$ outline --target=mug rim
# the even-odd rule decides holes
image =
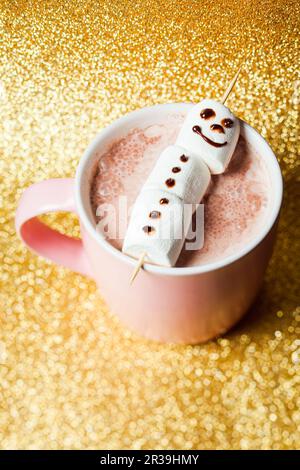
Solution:
[[[260,244],[270,231],[276,222],[281,207],[283,191],[283,184],[281,171],[276,156],[267,142],[253,127],[240,119],[241,129],[241,133],[246,133],[253,137],[253,140],[258,140],[263,148],[263,152],[272,164],[272,181],[277,190],[272,190],[272,204],[266,225],[263,226],[256,236],[235,254],[226,257],[221,260],[197,266],[183,267],[168,267],[156,265],[149,263],[144,263],[143,267],[145,271],[156,274],[172,276],[181,276],[192,275],[210,272],[224,267],[241,259],[253,250],[256,246]],[[84,227],[93,239],[105,250],[110,254],[134,268],[137,260],[125,254],[114,247],[103,237],[97,232],[88,216],[83,204],[82,195],[83,178],[85,174],[85,169],[87,164],[97,149],[102,139],[115,130],[138,115],[143,115],[153,111],[159,112],[161,108],[167,109],[168,112],[178,112],[190,109],[194,103],[166,103],[141,108],[133,111],[121,117],[114,121],[99,132],[87,148],[82,157],[77,168],[75,179],[75,198],[76,206],[79,218]]]

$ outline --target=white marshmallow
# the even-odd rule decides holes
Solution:
[[[210,181],[210,173],[208,167],[203,161],[196,157],[192,156],[182,147],[173,145],[168,147],[163,151],[151,173],[145,183],[142,189],[159,189],[175,195],[182,199],[185,204],[195,204],[200,202],[207,188]],[[168,180],[170,184],[168,185]]]
[[[137,258],[144,252],[146,253],[145,261],[165,266],[174,266],[180,254],[190,223],[192,215],[192,211],[190,206],[185,209],[183,201],[169,192],[158,189],[143,189],[139,195],[134,205],[129,224],[124,241],[122,251],[131,256]],[[159,201],[163,199],[169,200],[167,204],[163,204]],[[156,218],[150,217],[150,213],[157,216]]]
[[[179,133],[176,144],[184,148],[186,152],[190,152],[191,154],[204,160],[212,174],[219,174],[224,172],[234,152],[239,136],[240,127],[239,120],[232,114],[228,108],[221,103],[210,99],[204,99],[199,103],[192,107],[187,116]]]

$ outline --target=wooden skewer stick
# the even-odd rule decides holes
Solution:
[[[146,252],[142,252],[137,262],[137,264],[131,276],[130,281],[130,285],[131,285],[137,276],[144,263],[145,258],[148,254]],[[219,101],[224,105],[235,84],[238,78],[239,74],[241,70],[241,67],[240,67],[231,81],[223,95],[222,99]]]
[[[131,285],[142,267],[144,263],[144,260],[147,254],[146,252],[142,252],[139,258],[136,266],[131,276],[130,281],[130,285]]]
[[[231,81],[223,95],[222,99],[219,101],[223,104],[225,104],[226,101],[234,86],[236,82],[238,77],[241,70],[241,66]]]

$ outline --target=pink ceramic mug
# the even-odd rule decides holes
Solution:
[[[241,318],[257,295],[274,245],[276,226],[282,199],[282,177],[275,155],[264,139],[246,123],[241,122],[241,133],[265,161],[270,176],[271,186],[271,206],[267,214],[264,226],[254,239],[234,255],[220,261],[206,265],[183,268],[168,268],[147,264],[130,287],[129,280],[136,262],[113,247],[96,231],[89,196],[90,182],[97,149],[105,150],[113,139],[123,137],[131,128],[152,124],[158,116],[166,116],[171,113],[186,112],[193,105],[189,104],[166,104],[141,109],[119,119],[103,130],[88,148],[80,161],[75,179],[53,179],[35,184],[25,191],[20,201],[16,216],[16,229],[23,241],[35,252],[75,271],[93,278],[110,307],[128,327],[149,338],[166,342],[195,343],[204,341],[223,333]],[[71,211],[78,215],[81,227],[82,241],[68,237],[57,232],[42,223],[36,217],[49,211]]]

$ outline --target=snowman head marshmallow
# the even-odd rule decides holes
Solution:
[[[179,133],[176,144],[183,147],[192,154],[204,160],[212,174],[219,174],[224,172],[233,154],[239,137],[240,127],[239,120],[230,111],[226,106],[219,102],[209,99],[204,99],[199,103],[192,107],[187,116]]]

